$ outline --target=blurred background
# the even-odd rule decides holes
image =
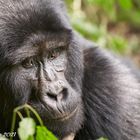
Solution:
[[[130,57],[140,68],[140,0],[65,0],[68,8],[68,11],[73,27],[85,37],[95,42],[101,46],[107,48],[116,53],[123,56],[124,57]]]

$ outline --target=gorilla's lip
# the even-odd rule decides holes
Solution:
[[[57,116],[59,117],[51,117],[50,120],[59,121],[64,121],[69,119],[75,115],[78,110],[78,106],[79,108],[78,104],[75,108],[75,110],[74,108],[71,112],[67,113],[62,113],[64,114]],[[44,107],[45,109],[46,107],[46,105],[44,101],[43,100],[39,100],[40,102]]]
[[[72,112],[68,113],[66,113],[66,114],[59,117],[53,118],[50,120],[63,121],[68,120],[69,119],[75,115],[78,109],[78,105]]]
[[[60,115],[58,116],[60,117],[51,117],[51,119],[49,120],[60,121],[64,121],[69,119],[75,115],[78,110],[78,105],[74,110],[68,113],[67,113]],[[41,105],[43,105],[44,108],[46,108],[46,104],[45,106],[43,102],[42,104],[40,101]],[[27,103],[32,106],[32,103],[30,102]]]

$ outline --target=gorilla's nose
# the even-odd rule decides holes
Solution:
[[[62,81],[56,81],[58,82],[51,83],[48,88],[49,88],[47,94],[47,96],[51,99],[56,101],[60,101],[66,98],[67,94],[67,89],[65,83]]]

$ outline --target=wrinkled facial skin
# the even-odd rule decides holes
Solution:
[[[0,53],[0,109],[0,124],[5,128],[0,131],[6,131],[10,129],[12,114],[13,109],[18,106],[26,103],[30,105],[37,110],[43,121],[46,126],[55,133],[58,137],[62,138],[72,133],[76,133],[80,128],[83,121],[82,99],[81,95],[82,79],[83,70],[81,52],[77,42],[74,38],[73,31],[69,28],[67,23],[62,23],[60,24],[65,24],[59,27],[59,23],[56,30],[53,26],[49,31],[46,27],[48,23],[49,25],[54,25],[56,21],[52,20],[53,21],[46,23],[41,20],[39,25],[32,25],[26,21],[23,30],[24,34],[22,32],[15,32],[20,28],[21,24],[25,22],[14,22],[14,20],[23,20],[18,17],[12,20],[6,24],[3,23],[6,29],[7,24],[12,25],[7,27],[9,30],[9,36],[4,36],[6,34],[0,34],[3,38],[5,37],[6,43],[1,40]],[[35,15],[40,17],[42,13],[38,13],[38,11],[34,11]],[[62,16],[55,17],[52,13],[53,10],[51,8],[52,19],[54,19]],[[37,10],[35,0],[33,8]],[[30,25],[34,32],[32,33],[29,29]],[[31,10],[28,14],[32,18],[36,18],[30,15]],[[25,21],[26,20],[25,15],[23,15]],[[43,22],[46,25],[42,26]],[[28,37],[24,35],[26,35],[27,32]],[[63,22],[66,20],[61,20]],[[50,2],[48,5],[52,3]],[[14,36],[10,36],[12,34]],[[24,0],[21,1],[25,2]]]

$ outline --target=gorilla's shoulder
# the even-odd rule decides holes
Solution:
[[[121,63],[117,57],[111,53],[106,50],[103,49],[99,47],[93,46],[94,47],[90,47],[83,50],[84,56],[84,62],[85,68],[93,68],[98,67],[98,68],[102,67],[101,69],[103,70],[103,66],[104,68],[108,68],[108,69],[110,68],[117,63],[117,64]]]
[[[140,137],[139,132],[140,125],[139,120],[135,119],[137,111],[138,119],[140,114],[139,110],[140,92],[140,85],[136,76],[133,72],[128,66],[123,63],[121,59],[110,52],[103,49],[99,47],[91,47],[93,48],[88,48],[84,50],[84,69],[83,88],[84,102],[87,121],[85,124],[90,124],[84,128],[88,131],[91,138],[93,134],[90,132],[97,132],[95,138],[101,136],[105,136],[112,140],[119,139],[117,140],[136,139]],[[125,130],[125,128],[133,129],[131,136],[128,131]],[[93,126],[93,124],[97,127],[95,129]],[[130,124],[134,124],[131,127]],[[109,132],[114,132],[112,134]],[[99,116],[95,117],[92,116]]]
[[[95,71],[96,69],[96,72],[100,72],[101,71],[106,72],[107,75],[112,75],[110,74],[116,75],[120,75],[125,73],[130,75],[138,80],[140,80],[140,73],[139,69],[133,64],[132,66],[132,62],[128,59],[126,62],[125,59],[116,55],[111,52],[99,47],[93,46],[85,49],[84,50],[84,60],[85,70]]]

